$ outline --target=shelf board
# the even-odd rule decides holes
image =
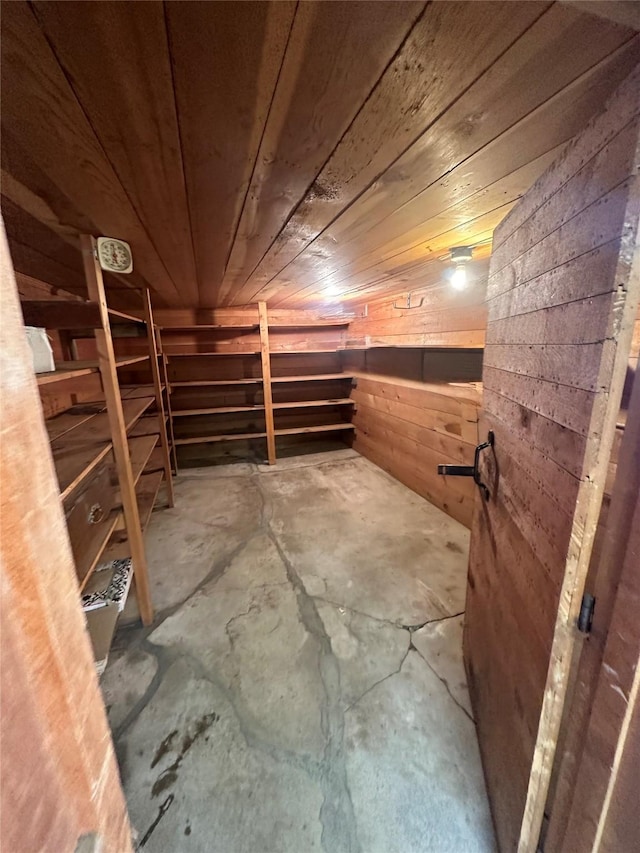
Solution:
[[[160,435],[160,422],[158,414],[153,414],[151,415],[146,415],[139,419],[137,423],[127,432],[130,437],[135,437],[153,435]]]
[[[277,350],[270,347],[270,356],[289,355],[321,354],[331,353],[335,354],[343,350],[339,348],[333,347],[334,348],[316,349],[292,350]]]
[[[191,387],[214,386],[232,386],[239,385],[262,384],[262,378],[241,378],[243,379],[220,380],[206,380],[184,381],[170,381],[169,385],[173,388],[178,387]]]
[[[55,370],[49,372],[36,374],[37,384],[42,386],[57,382],[73,379],[97,373],[98,369],[96,364],[95,368],[90,366],[71,368],[59,367]],[[73,364],[72,361],[67,364]]]
[[[80,591],[83,591],[105,551],[117,525],[121,518],[121,511],[113,511],[109,518],[109,522],[99,531],[92,544],[94,554],[90,564],[83,578],[79,580]]]
[[[297,408],[318,407],[344,405],[355,405],[355,401],[349,398],[336,398],[334,399],[330,399],[306,401],[285,402],[277,403],[273,403],[273,409],[290,409]]]
[[[96,360],[79,360],[77,361],[58,362],[58,367],[62,370],[72,370],[77,368],[84,369],[99,370],[99,362]],[[115,361],[118,368],[149,360],[149,355],[139,355],[135,356],[132,355],[116,357]]]
[[[237,357],[246,356],[254,357],[260,355],[260,351],[230,351],[228,352],[181,352],[177,353],[173,352],[165,352],[165,354],[170,360],[174,358],[182,358],[189,357],[193,358],[202,357]]]
[[[49,372],[36,374],[37,382],[39,386],[47,385],[56,382],[64,381],[92,374],[98,372],[99,368],[97,360],[76,361],[58,362],[56,370]],[[116,365],[118,368],[148,360],[149,356],[128,356],[116,358]]]
[[[182,332],[186,331],[217,330],[223,331],[226,330],[254,330],[259,328],[259,324],[195,324],[189,325],[189,324],[173,326],[160,326],[161,332]]]
[[[349,318],[341,318],[329,319],[316,322],[286,323],[269,323],[269,332],[273,331],[284,330],[288,331],[300,329],[307,329],[339,327],[348,326],[352,320],[357,319],[354,317]]]
[[[343,422],[334,424],[310,426],[281,429],[276,429],[275,432],[276,437],[280,436],[311,433],[336,431],[341,430],[351,430],[355,429],[355,425],[351,423]]]
[[[120,386],[121,398],[123,399],[133,399],[143,397],[155,397],[155,390],[152,384],[147,385],[125,386]]]
[[[265,438],[267,432],[255,432],[253,433],[229,434],[181,438],[174,438],[174,445],[180,445],[204,443],[211,443],[236,440],[245,440]]]
[[[158,444],[152,452],[147,462],[143,474],[147,474],[164,471],[164,460],[161,447]]]
[[[264,411],[264,405],[251,405],[249,406],[228,406],[201,408],[182,410],[173,409],[172,414],[173,418],[210,414],[218,414],[241,413],[255,412]]]
[[[343,373],[329,373],[327,374],[314,374],[306,375],[284,376],[272,376],[271,380],[272,384],[277,383],[293,382],[312,381],[335,380],[349,380],[353,379],[353,376]]]
[[[148,527],[159,490],[162,484],[164,472],[159,471],[148,474],[143,474],[140,478],[136,487],[136,491],[141,527],[144,534]],[[104,553],[104,562],[126,558],[131,556],[126,529],[120,529],[113,532],[107,548]]]
[[[146,323],[145,319],[137,317],[133,315],[110,308],[107,308],[110,318],[114,318],[114,322],[117,324],[122,323],[136,323],[145,325]]]
[[[109,420],[107,412],[103,411],[86,419],[71,431],[66,432],[52,442],[52,451],[62,500],[66,499],[108,454],[112,448]],[[150,405],[154,402],[152,397],[123,401],[123,411],[127,430],[131,429]]]
[[[54,450],[53,455],[60,491],[61,499],[65,500],[111,451],[112,447],[111,442],[95,443],[78,447],[73,445],[63,445]]]
[[[147,529],[158,494],[164,478],[164,469],[143,475],[139,481],[137,490],[139,511],[143,534]]]
[[[158,442],[159,435],[149,435],[132,438],[128,441],[133,475],[134,485],[138,483],[147,465]]]
[[[25,325],[43,327],[50,330],[95,329],[102,328],[102,322],[100,308],[97,302],[76,300],[29,300],[22,302],[22,308]],[[108,308],[108,312],[113,324],[130,323],[138,323],[145,324],[144,320],[116,309]]]
[[[105,401],[98,401],[94,403],[83,404],[73,407],[78,411],[69,410],[50,419],[45,422],[50,441],[52,442],[67,434],[98,414],[102,413],[107,410]]]

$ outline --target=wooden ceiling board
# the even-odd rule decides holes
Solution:
[[[186,304],[194,304],[198,295],[179,134],[163,4],[154,0],[143,2],[50,2],[33,3],[37,18],[73,88],[79,102],[168,274]]]
[[[27,150],[30,158],[55,186],[59,187],[83,218],[88,218],[100,232],[120,237],[131,243],[138,267],[157,292],[171,305],[180,305],[181,299],[155,251],[117,176],[107,158],[52,50],[28,5],[22,1],[2,4],[2,122]]]
[[[258,265],[359,111],[424,7],[424,2],[379,2],[373,3],[349,2],[316,3],[306,2],[298,5],[288,46],[228,264],[219,297],[223,303]]]
[[[155,308],[199,311],[268,299],[270,306],[332,310],[416,288],[441,286],[442,256],[453,244],[490,240],[494,226],[566,141],[580,130],[637,62],[640,38],[623,14],[615,21],[582,11],[579,4],[540,2],[293,2],[56,2],[3,3],[2,38],[2,198],[12,254],[17,271],[79,294],[83,283],[77,233],[109,234],[130,241],[134,254],[134,274],[105,279],[114,305],[129,310],[137,298],[125,289],[151,286]],[[330,302],[322,291],[330,284],[345,292]]]
[[[264,286],[315,239],[340,213],[371,185],[424,131],[445,110],[544,12],[549,4],[535,2],[519,4],[493,2],[483,3],[450,2],[429,4],[383,76],[264,259],[234,299],[239,302],[253,300]]]
[[[482,209],[483,194],[491,195],[492,188],[491,179],[500,163],[508,164],[507,151],[526,151],[527,133],[530,140],[540,140],[541,146],[561,138],[570,138],[584,123],[585,117],[595,113],[601,100],[603,86],[608,91],[612,84],[610,77],[602,75],[597,85],[591,80],[578,90],[567,91],[567,95],[552,113],[545,109],[545,115],[525,120],[525,127],[510,130],[500,145],[492,145],[477,158],[473,158],[456,169],[441,182],[434,185],[419,197],[426,203],[436,195],[434,189],[455,198],[459,188],[471,190],[479,185],[483,187],[468,199],[469,207],[475,200],[477,213]],[[357,254],[358,250],[363,253],[359,259],[349,264],[343,263],[336,271],[316,280],[312,286],[294,288],[296,293],[282,289],[273,297],[276,304],[288,295],[292,300],[308,298],[314,290],[316,298],[324,286],[336,282],[348,289],[350,285],[346,273],[371,259],[384,259],[391,250],[399,252],[403,246],[411,247],[420,242],[425,243],[429,236],[421,224],[411,228],[411,220],[404,221],[402,228],[395,228],[395,217],[387,220],[389,233],[400,230],[401,236],[386,244],[360,240],[344,247],[336,245],[334,265],[343,259]],[[556,148],[512,174],[509,167],[505,168],[509,181],[529,172],[532,184],[540,172],[536,173],[537,165],[541,165],[560,150]],[[413,202],[398,213],[399,218],[410,207],[414,207]],[[301,273],[293,279],[299,282],[306,280]],[[288,284],[288,276],[283,281],[283,285]],[[515,146],[520,139],[522,146]],[[433,205],[431,209],[437,210],[438,206]],[[547,133],[541,133],[541,126]],[[540,121],[547,117],[547,122]]]
[[[460,224],[435,236],[430,242],[428,248],[420,245],[391,258],[387,264],[378,264],[373,268],[352,276],[349,282],[350,291],[342,300],[363,301],[363,295],[382,288],[388,293],[399,292],[407,289],[407,285],[419,285],[422,280],[437,279],[442,280],[444,272],[451,264],[442,259],[451,245],[474,245],[481,242],[490,242],[494,228],[498,225],[515,204],[517,199],[505,204],[474,219]]]
[[[431,128],[355,203],[261,292],[259,297],[281,301],[296,292],[301,293],[322,278],[317,271],[329,279],[348,260],[367,250],[375,252],[389,238],[406,233],[424,218],[424,210],[439,211],[457,198],[467,196],[539,157],[578,132],[637,61],[639,38],[628,41],[629,33],[617,27],[600,36],[601,22],[591,18],[576,23],[582,16],[562,7],[553,7]],[[573,62],[549,75],[535,75],[530,64],[540,51],[547,66],[552,54],[559,52],[558,32],[580,47]],[[525,78],[532,79],[528,96],[522,95]]]
[[[175,87],[201,307],[214,307],[234,240],[290,34],[296,7],[294,2],[254,2],[232,3],[172,2],[165,4]]]
[[[419,259],[430,260],[447,252],[452,245],[465,245],[460,230],[484,216],[500,210],[499,216],[504,215],[504,205],[516,202],[529,188],[559,152],[562,146],[557,147],[492,183],[487,183],[471,195],[447,207],[447,202],[455,198],[455,193],[451,193],[449,182],[441,182],[432,186],[431,198],[427,197],[421,207],[423,217],[428,217],[412,228],[406,223],[397,238],[384,242],[385,232],[380,230],[376,239],[358,247],[361,253],[355,261],[301,288],[302,276],[272,299],[274,305],[289,301],[293,304],[302,301],[312,293],[320,293],[329,283],[348,293],[353,286],[362,282],[362,275],[371,275],[381,271],[392,271],[406,259]],[[473,187],[473,180],[467,175],[460,180]],[[443,236],[450,242],[443,246]]]

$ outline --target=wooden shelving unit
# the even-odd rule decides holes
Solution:
[[[142,621],[146,626],[152,622],[153,614],[143,537],[160,490],[164,484],[168,505],[174,502],[167,406],[169,399],[165,360],[159,352],[148,290],[144,292],[141,317],[107,307],[101,271],[96,260],[94,238],[81,237],[89,300],[85,302],[39,301],[22,303],[24,322],[58,333],[65,360],[58,360],[55,371],[36,375],[43,401],[69,399],[70,405],[47,419],[46,423],[81,592],[94,594],[115,572],[102,569],[116,560],[131,560],[131,570]],[[115,354],[111,325],[137,325],[146,331],[148,354]],[[115,626],[118,615],[106,617],[104,611],[112,603],[106,598],[103,606],[85,609],[91,638],[93,625],[99,627],[100,637],[93,649],[105,649],[105,624]],[[148,367],[152,383],[120,384],[118,372]],[[75,359],[75,341],[94,335],[97,359]],[[92,379],[91,391],[86,391],[87,378]],[[119,600],[117,611],[121,610],[125,601]]]
[[[298,323],[276,322],[271,326],[266,303],[258,303],[258,323],[233,323],[161,325],[158,333],[168,362],[171,408],[171,430],[175,446],[206,444],[240,441],[265,440],[268,461],[272,464],[276,462],[276,442],[278,438],[317,433],[343,433],[354,429],[350,421],[354,403],[348,396],[347,384],[352,385],[352,377],[340,371],[337,356],[340,344],[330,345],[324,338],[336,335],[330,330],[348,327],[348,319],[338,318]],[[290,333],[313,329],[324,339],[312,341],[309,348],[301,348],[304,339]],[[304,369],[313,358],[330,369],[322,372],[291,370],[291,363]],[[306,383],[318,384],[316,392],[310,394]]]

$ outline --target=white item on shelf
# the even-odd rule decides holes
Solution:
[[[55,366],[53,353],[48,336],[45,329],[31,326],[25,326],[27,338],[31,349],[35,374],[47,372],[51,372],[55,370]]]

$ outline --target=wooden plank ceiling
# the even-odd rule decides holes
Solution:
[[[16,270],[74,293],[83,291],[77,233],[83,231],[120,237],[133,244],[135,273],[108,280],[115,304],[132,305],[129,288],[149,284],[157,307],[208,308],[267,300],[271,306],[310,307],[337,301],[352,303],[441,283],[447,249],[460,244],[480,244],[478,255],[486,257],[493,228],[638,61],[639,37],[628,14],[600,17],[576,5],[546,2],[143,2],[15,2],[2,5],[2,208]]]

